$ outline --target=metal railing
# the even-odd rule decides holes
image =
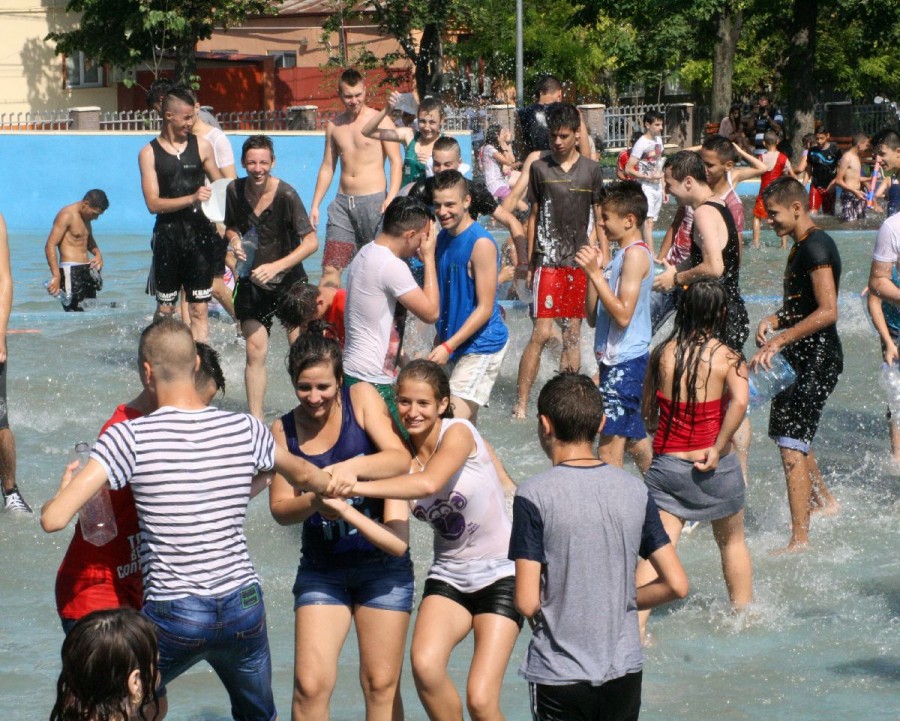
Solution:
[[[68,130],[72,123],[68,109],[47,111],[8,113],[0,114],[0,131],[51,131]]]
[[[668,106],[664,104],[644,104],[638,105],[611,106],[606,108],[604,112],[605,131],[603,140],[605,148],[622,148],[631,146],[631,137],[634,131],[643,131],[643,115],[650,110],[657,110],[665,115]],[[663,139],[664,144],[669,140],[664,128]]]
[[[125,111],[100,113],[100,129],[111,131],[159,131],[162,120],[155,110],[145,110],[141,111]]]
[[[255,130],[264,131],[284,131],[290,129],[290,117],[287,109],[267,111],[250,111],[223,113],[216,113],[215,115],[223,131]]]

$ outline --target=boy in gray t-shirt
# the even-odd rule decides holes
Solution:
[[[539,439],[554,468],[525,481],[516,492],[509,557],[516,562],[516,607],[530,620],[534,634],[520,673],[531,683],[535,719],[546,720],[638,719],[640,707],[642,657],[637,612],[687,595],[688,580],[644,484],[624,471],[597,461],[592,445],[603,423],[603,401],[589,377],[563,372],[545,384],[538,399]],[[639,589],[635,588],[635,570],[639,556],[650,560],[660,577]]]

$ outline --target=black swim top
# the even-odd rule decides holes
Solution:
[[[157,137],[150,142],[154,155],[154,165],[156,172],[160,198],[178,198],[193,194],[205,183],[206,178],[200,155],[197,137],[189,133],[186,148],[178,155],[174,155],[164,150]],[[187,218],[200,213],[199,204],[171,213],[164,213],[157,216],[161,220]]]

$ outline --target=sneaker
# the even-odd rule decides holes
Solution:
[[[5,509],[9,512],[24,514],[33,514],[32,510],[25,501],[17,488],[15,488],[8,492],[4,491],[5,499]]]

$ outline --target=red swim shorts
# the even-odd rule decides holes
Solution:
[[[541,267],[536,270],[533,285],[533,314],[535,318],[583,318],[587,284],[587,277],[579,267]]]

